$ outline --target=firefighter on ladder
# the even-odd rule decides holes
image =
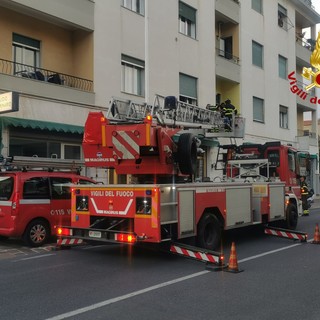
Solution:
[[[234,105],[231,104],[231,100],[229,99],[227,99],[223,105],[223,109],[225,117],[226,122],[225,123],[225,127],[226,131],[231,131],[232,126],[232,122],[233,114],[237,114],[237,111]]]
[[[301,196],[303,212],[303,215],[309,215],[309,208],[307,199],[308,199],[309,194],[309,190],[304,176],[302,176],[301,175],[300,180]]]

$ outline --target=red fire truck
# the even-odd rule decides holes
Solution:
[[[296,180],[296,171],[291,165],[296,164],[297,153],[293,148],[281,146],[279,143],[263,145],[223,146],[216,162],[223,163],[224,174],[207,182],[194,182],[194,176],[198,154],[203,152],[201,147],[204,140],[220,137],[242,137],[244,130],[244,119],[239,116],[234,116],[230,127],[226,126],[223,115],[218,111],[201,108],[177,101],[175,97],[163,97],[157,96],[153,105],[140,104],[113,98],[106,117],[102,112],[91,112],[88,116],[85,126],[83,145],[86,166],[112,168],[119,174],[132,175],[132,184],[74,186],[72,193],[71,226],[57,226],[57,233],[60,239],[88,241],[132,243],[158,243],[181,241],[186,238],[195,238],[199,247],[212,250],[219,247],[223,230],[276,221],[284,221],[292,230],[297,226],[299,201],[295,192]],[[287,166],[292,172],[285,174]]]

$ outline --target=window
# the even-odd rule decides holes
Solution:
[[[52,199],[71,199],[71,195],[70,184],[72,183],[72,179],[71,178],[57,177],[51,177],[50,179],[52,195]]]
[[[63,144],[62,147],[63,154],[62,157],[64,159],[81,159],[81,146],[79,145],[75,145]]]
[[[280,105],[279,110],[279,122],[280,128],[283,128],[288,129],[288,108]]]
[[[288,150],[288,164],[289,170],[290,170],[294,172],[296,172],[295,167],[296,160],[295,162],[296,157],[296,153],[291,150]]]
[[[9,154],[15,156],[25,156],[30,157],[34,156],[41,157],[59,159],[74,159],[78,160],[82,158],[81,138],[81,134],[61,133],[62,132],[56,133],[53,131],[48,131],[44,130],[43,132],[35,131],[28,129],[15,128],[14,132],[10,133],[9,144]]]
[[[251,5],[252,9],[256,11],[261,14],[263,13],[262,6],[262,0],[252,0],[251,3]]]
[[[190,76],[180,73],[179,76],[179,89],[180,91],[179,100],[185,102],[189,104],[197,105],[197,79],[191,76]]]
[[[2,176],[0,180],[0,200],[9,200],[11,197],[13,191],[14,183],[14,178],[9,176]]]
[[[35,67],[35,68],[40,66],[40,41],[20,35],[14,33],[13,36],[12,48],[14,65],[14,75],[20,72],[25,71],[24,65]]]
[[[254,41],[252,41],[252,61],[253,65],[255,65],[259,67],[263,68],[263,46],[258,43]]]
[[[287,28],[287,9],[282,6],[279,3],[278,6],[278,26],[282,28]]]
[[[193,8],[187,5],[182,2],[179,2],[179,32],[190,37],[195,39],[196,37],[196,10]]]
[[[48,178],[42,177],[34,177],[25,181],[23,188],[23,198],[26,199],[48,199],[50,198],[49,191],[49,187]]]
[[[279,150],[270,150],[272,151],[268,151],[268,159],[270,166],[274,167],[278,167],[280,164],[280,159]]]
[[[121,91],[126,93],[138,95],[140,96],[144,96],[144,62],[140,60],[124,55],[122,55],[122,59],[121,82]]]
[[[264,120],[264,100],[256,97],[253,97],[253,121],[262,122],[263,124]]]
[[[145,11],[145,9],[144,0],[121,0],[121,5],[126,8],[139,14],[144,15]]]
[[[278,56],[279,70],[279,77],[286,80],[287,78],[287,58],[284,57],[280,55]]]

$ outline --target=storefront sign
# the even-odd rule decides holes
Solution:
[[[0,95],[0,113],[5,113],[17,111],[19,110],[19,93],[17,92],[9,92],[1,94]]]

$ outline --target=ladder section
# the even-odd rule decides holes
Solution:
[[[119,98],[115,98],[113,97],[110,102],[109,108],[107,112],[107,118],[113,122],[141,122],[149,114],[151,114],[152,106],[145,103],[141,103],[123,99]]]
[[[53,158],[45,158],[33,156],[34,157],[18,156],[12,156],[10,157],[4,157],[0,159],[1,160],[0,164],[0,168],[5,171],[18,170],[26,171],[33,170],[43,170],[54,171],[58,170],[63,171],[80,173],[82,167],[84,167],[84,160],[73,160]]]
[[[164,97],[159,95],[156,95],[154,100],[153,109],[154,116],[160,117],[160,121],[167,125],[177,125],[193,127],[199,127],[199,126],[211,129],[215,132],[220,132],[226,129],[232,130],[230,126],[229,127],[225,126],[226,122],[225,119],[220,112],[202,108],[198,107],[198,106],[179,101],[173,96]]]
[[[110,102],[110,106],[107,112],[107,118],[112,122],[138,123],[143,121],[148,114],[152,116],[160,125],[175,126],[180,126],[186,128],[199,128],[206,129],[206,137],[237,137],[242,138],[244,135],[244,118],[233,115],[230,126],[228,118],[221,112],[209,109],[210,108],[202,108],[198,106],[179,101],[173,96],[164,97],[156,94],[152,105],[142,102],[135,102],[130,100],[126,100],[118,98],[112,98]]]
[[[226,170],[226,166],[227,156],[228,150],[224,148],[221,146],[220,145],[217,153],[216,160],[216,161],[214,166],[215,170],[221,170],[225,171]],[[224,173],[225,175],[225,172]]]

